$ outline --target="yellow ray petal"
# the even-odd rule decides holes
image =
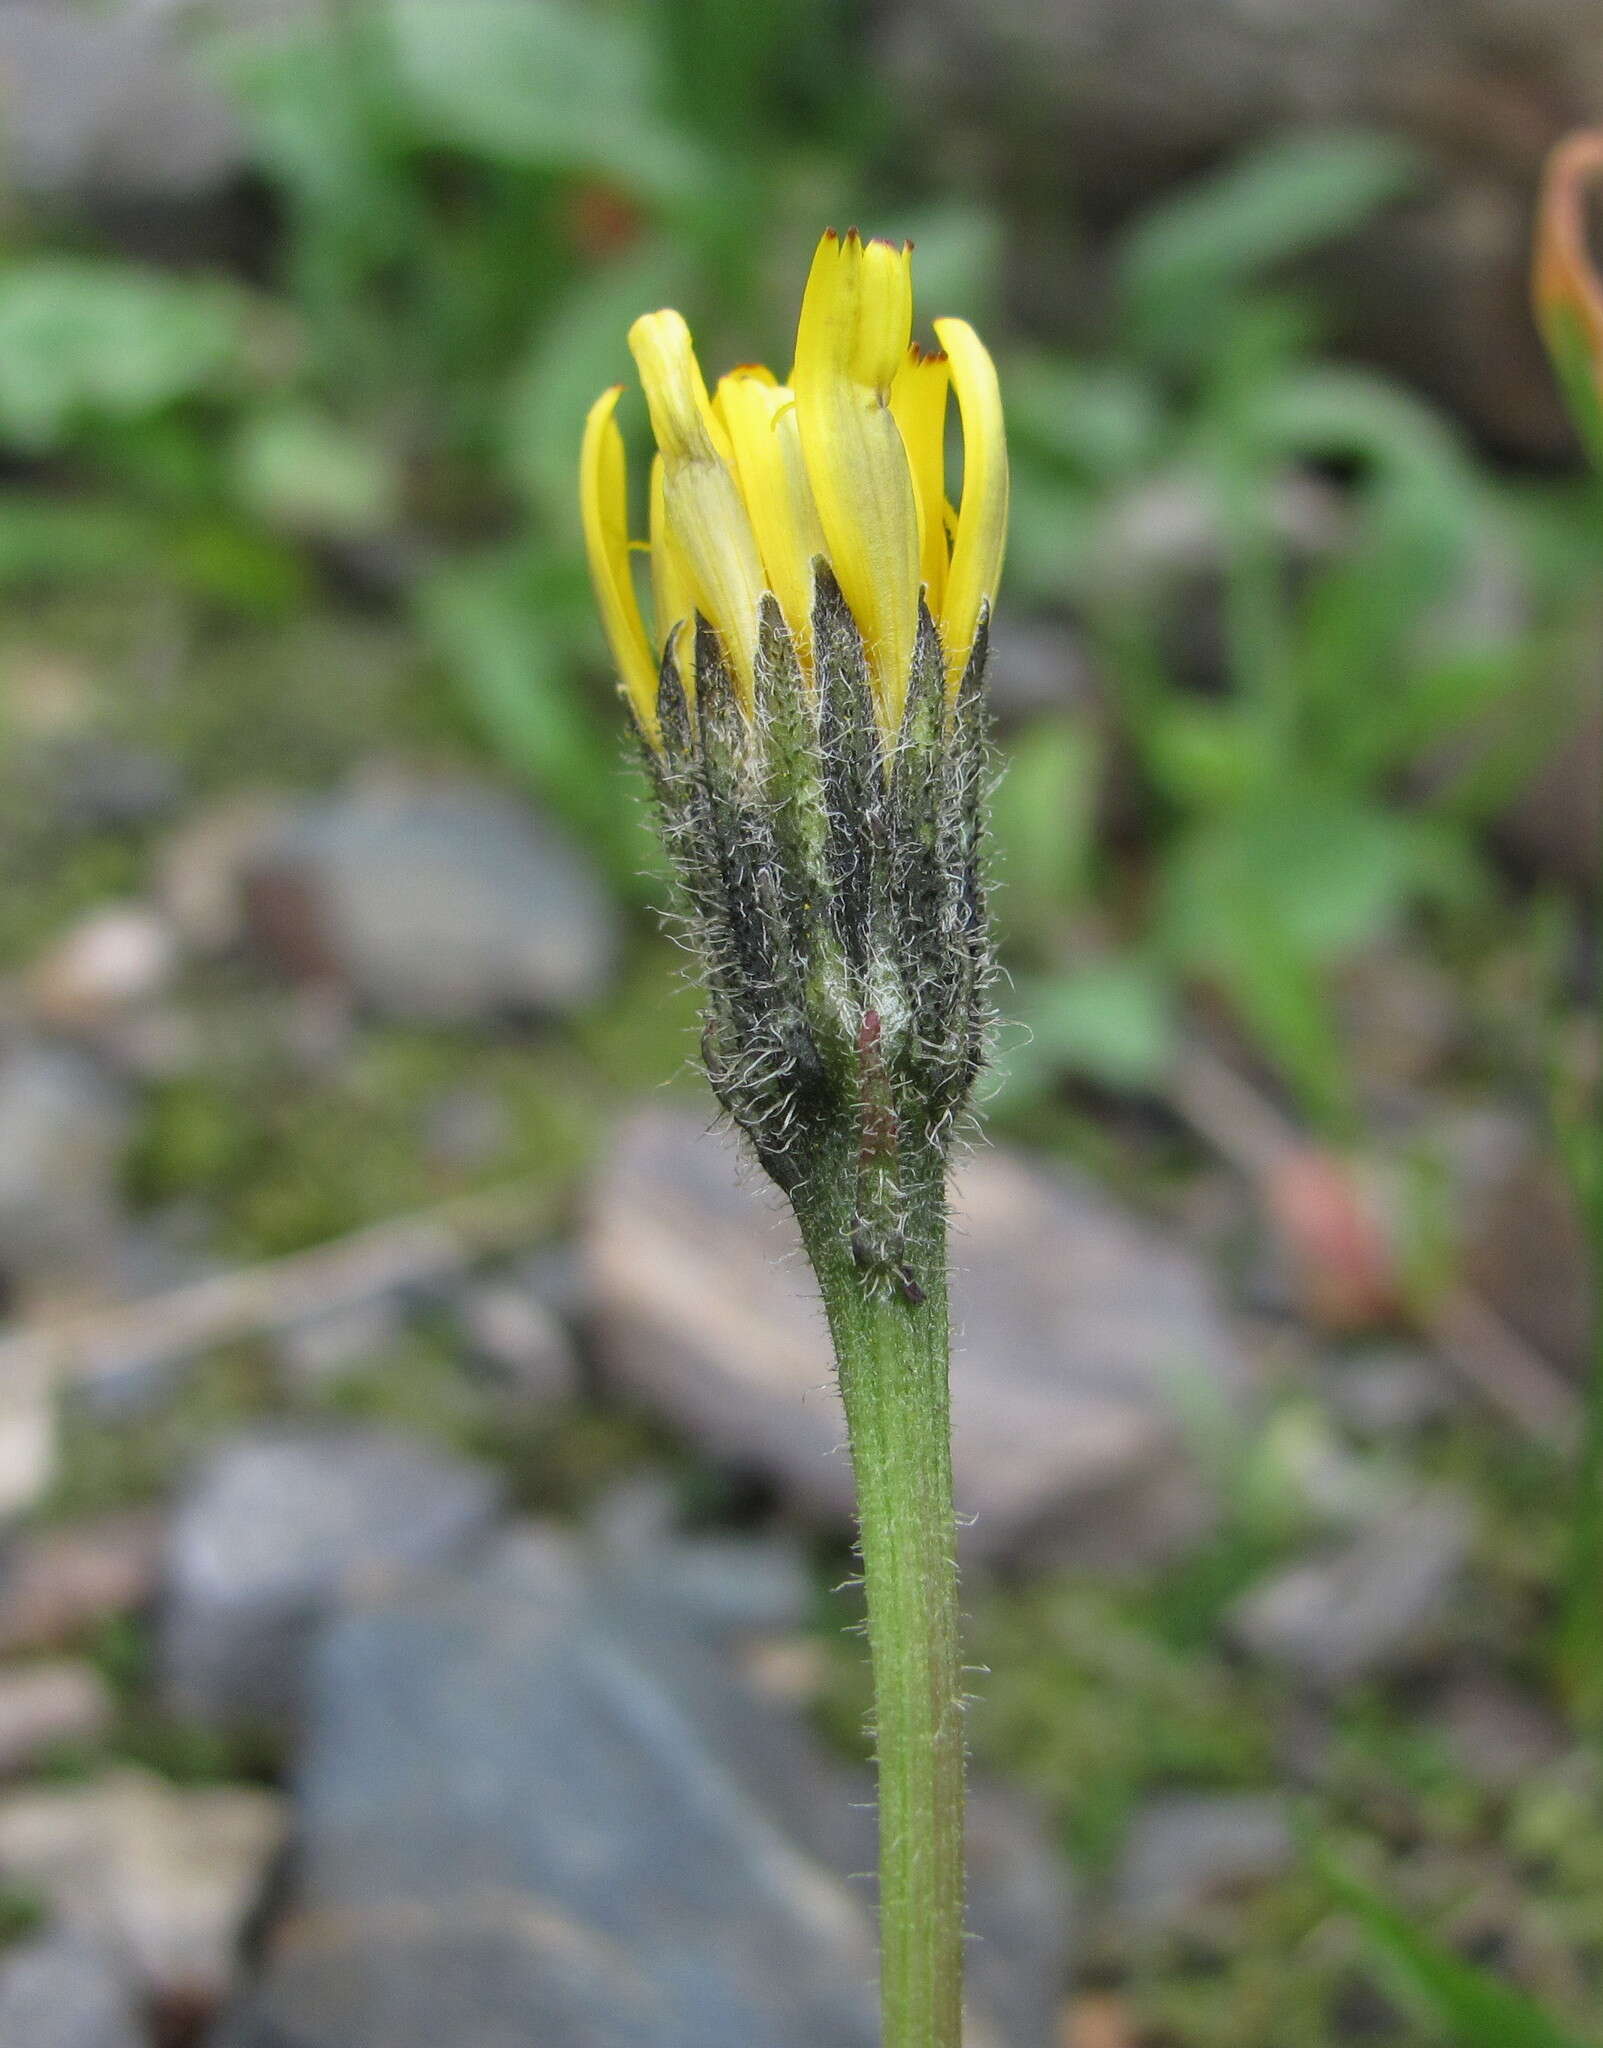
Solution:
[[[666,516],[663,456],[659,453],[653,458],[650,476],[649,544],[654,627],[658,649],[665,658],[672,642],[681,682],[692,706],[695,700],[695,656],[693,624],[696,605],[691,579]]]
[[[907,451],[913,481],[919,522],[921,575],[931,613],[940,618],[948,565],[948,547],[945,520],[944,462],[949,366],[944,353],[926,354],[915,345],[907,354],[891,388],[890,405]]]
[[[909,250],[878,241],[864,245],[854,232],[842,239],[828,233],[815,254],[800,316],[793,381],[802,452],[832,566],[864,638],[884,728],[893,732],[901,716],[916,636],[920,552],[918,516],[907,453],[890,406],[891,387],[909,348],[912,310]]]
[[[773,388],[778,388],[779,380],[767,366],[760,363],[751,362],[737,365],[721,379],[713,397],[714,411],[722,418],[721,401],[723,389],[728,380],[735,377],[750,379]]]
[[[814,560],[826,547],[803,462],[793,392],[777,384],[768,371],[748,365],[720,379],[715,404],[733,446],[738,479],[757,540],[768,587],[777,598],[798,650],[804,675],[810,675]]]
[[[758,547],[735,479],[730,441],[711,407],[686,325],[677,312],[663,311],[643,316],[630,328],[630,346],[637,362],[663,464],[663,505],[666,530],[672,534],[688,574],[697,607],[722,638],[739,695],[748,709],[752,706],[758,615],[764,588]]]
[[[658,670],[642,621],[632,576],[627,525],[627,482],[625,449],[614,415],[622,386],[610,388],[596,400],[587,417],[580,457],[581,518],[590,572],[604,629],[625,690],[641,727],[655,744]]]
[[[973,644],[982,603],[994,603],[1002,569],[1008,513],[1009,475],[1002,409],[996,372],[990,356],[967,322],[951,318],[935,321],[935,331],[948,356],[963,432],[963,481],[942,616],[949,689],[955,690],[961,681]]]

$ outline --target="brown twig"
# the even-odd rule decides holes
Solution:
[[[387,1292],[447,1278],[488,1256],[524,1245],[552,1223],[554,1202],[549,1190],[525,1182],[458,1198],[429,1211],[381,1222],[323,1246],[195,1281],[144,1300],[24,1328],[0,1340],[0,1387],[45,1374],[62,1382],[106,1386],[132,1371],[178,1362],[210,1347],[285,1328]]]
[[[1562,1451],[1573,1448],[1580,1427],[1581,1402],[1569,1380],[1504,1321],[1478,1293],[1458,1282],[1423,1303],[1404,1300],[1398,1306],[1458,1377],[1535,1439]],[[1313,1148],[1293,1123],[1207,1044],[1194,1038],[1185,1046],[1171,1078],[1169,1094],[1173,1106],[1218,1153],[1262,1190]]]

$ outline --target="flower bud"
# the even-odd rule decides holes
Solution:
[[[822,241],[805,294],[791,387],[750,366],[729,374],[709,399],[684,324],[675,313],[647,315],[632,331],[657,441],[648,547],[656,615],[648,635],[633,588],[622,447],[610,392],[591,410],[582,462],[581,503],[599,605],[638,730],[706,984],[703,1057],[714,1090],[772,1178],[797,1201],[845,1187],[843,1222],[859,1265],[880,1284],[913,1292],[905,1230],[911,1199],[939,1201],[948,1141],[985,1055],[992,969],[982,874],[986,644],[1007,525],[1007,463],[995,369],[966,322],[937,322],[942,354],[911,347],[910,251],[850,236]],[[947,397],[956,391],[964,469],[955,513],[945,487]]]
[[[1587,208],[1593,190],[1603,185],[1603,129],[1574,133],[1552,151],[1545,170],[1538,213],[1533,288],[1536,316],[1574,421],[1593,463],[1603,470],[1603,282],[1590,251]]]

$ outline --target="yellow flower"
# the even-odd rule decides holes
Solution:
[[[581,506],[587,550],[601,616],[628,699],[646,736],[656,743],[658,673],[665,654],[674,650],[688,693],[695,688],[693,638],[681,630],[699,616],[714,631],[743,708],[754,706],[760,604],[771,593],[795,643],[802,675],[811,680],[815,564],[827,562],[861,634],[881,729],[888,742],[900,725],[924,602],[939,632],[949,691],[956,691],[999,583],[1007,522],[1008,474],[1000,396],[992,360],[967,322],[936,321],[940,352],[927,354],[912,344],[911,247],[830,232],[820,242],[805,289],[790,384],[755,365],[725,375],[710,398],[683,318],[669,310],[643,315],[629,332],[658,451],[652,470],[648,540],[653,619],[649,633],[634,589],[623,442],[615,417],[618,389],[603,394],[589,413],[581,457]],[[946,432],[949,391],[955,393],[964,447],[957,510],[947,500]]]

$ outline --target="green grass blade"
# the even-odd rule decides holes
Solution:
[[[1532,1998],[1467,1961],[1410,1922],[1398,1908],[1331,1852],[1315,1847],[1314,1863],[1343,1907],[1357,1920],[1390,1988],[1409,2012],[1458,2048],[1598,2048],[1597,2040],[1571,2032]]]

